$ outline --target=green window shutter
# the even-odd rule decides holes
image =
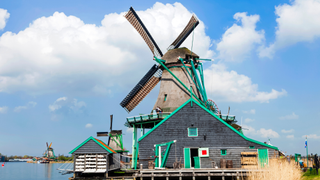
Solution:
[[[255,149],[255,146],[250,146],[249,149]]]
[[[164,100],[165,102],[167,98],[167,94],[165,94]]]
[[[221,155],[227,155],[227,150],[225,149],[221,149]]]
[[[198,128],[188,128],[188,136],[191,137],[189,136],[193,137],[198,136]]]

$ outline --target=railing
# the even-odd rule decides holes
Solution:
[[[130,124],[131,123],[146,121],[155,120],[159,120],[164,119],[172,113],[170,112],[163,112],[161,113],[157,113],[145,114],[136,116],[128,117],[127,120]]]

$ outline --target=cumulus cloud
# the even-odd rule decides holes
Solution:
[[[294,139],[294,135],[287,135],[286,138],[290,139]]]
[[[35,107],[37,104],[36,102],[31,101],[29,102],[24,106],[18,106],[14,108],[14,112],[21,112],[19,111],[24,110]]]
[[[276,37],[275,42],[267,47],[263,47],[260,52],[260,57],[267,57],[271,58],[274,54],[276,50],[281,48],[295,44],[299,42],[311,42],[316,39],[320,37],[320,19],[317,17],[320,17],[320,0],[295,0],[291,2],[290,0],[291,4],[283,4],[276,7],[275,13],[278,17],[277,18]]]
[[[294,129],[286,130],[284,129],[280,131],[283,133],[293,133],[294,131]]]
[[[7,20],[10,16],[10,13],[7,12],[7,10],[0,8],[0,30],[3,30],[6,25]]]
[[[279,117],[280,120],[290,120],[297,119],[300,117],[293,112],[292,114]]]
[[[262,128],[258,130],[255,130],[253,127],[246,125],[241,126],[247,130],[242,131],[247,135],[260,136],[260,137],[267,138],[276,138],[280,137],[278,133],[275,131],[271,129],[268,129]]]
[[[119,13],[113,13],[105,15],[101,22],[101,25],[91,24],[87,24],[77,17],[73,16],[67,16],[61,12],[55,12],[52,16],[39,18],[35,20],[25,29],[18,33],[6,32],[0,37],[0,92],[14,92],[23,90],[30,94],[39,94],[59,92],[109,94],[111,89],[115,86],[119,87],[128,86],[132,87],[149,69],[155,63],[152,59],[152,54],[143,40],[138,33],[124,17],[125,12]],[[163,52],[165,54],[167,48],[184,28],[193,14],[180,3],[169,4],[155,3],[152,8],[142,11],[136,11]],[[201,22],[195,30],[194,51],[202,57],[211,58],[214,53],[209,49],[211,40],[205,33],[205,25]],[[190,48],[192,38],[189,37],[182,45]]]
[[[245,121],[247,123],[255,121],[254,119],[246,118]]]
[[[252,109],[248,111],[243,111],[243,113],[248,114],[255,114],[255,109]]]
[[[320,139],[320,135],[319,137],[317,134],[311,134],[307,135],[303,135],[302,138],[305,138],[307,136],[308,139]]]
[[[49,109],[52,114],[51,120],[57,120],[62,119],[64,115],[69,115],[71,114],[76,115],[80,114],[84,112],[84,108],[86,107],[86,103],[82,101],[78,101],[78,100],[74,98],[60,97],[52,104],[48,106]]]
[[[89,123],[85,125],[85,128],[92,128],[93,125]]]
[[[2,106],[4,107],[0,107],[0,113],[3,114],[7,113],[8,109],[8,107],[6,106]]]
[[[221,98],[224,100],[234,102],[252,102],[257,101],[263,103],[268,103],[270,99],[275,99],[282,96],[288,93],[283,89],[279,91],[273,89],[269,92],[258,91],[258,84],[253,84],[250,78],[244,75],[238,73],[234,71],[228,71],[224,65],[220,64],[212,64],[211,67],[204,70],[205,81],[207,92],[215,95],[217,99]]]
[[[239,23],[240,21],[240,26],[236,23],[231,26],[223,35],[221,41],[217,45],[217,51],[219,51],[219,58],[224,59],[227,61],[241,61],[245,59],[250,53],[255,46],[261,44],[265,39],[263,30],[257,31],[256,28],[256,24],[259,20],[259,15],[248,15],[244,13],[236,13],[233,18]]]

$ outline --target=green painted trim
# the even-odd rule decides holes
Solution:
[[[164,100],[165,102],[167,98],[167,94],[165,94]]]
[[[254,143],[262,145],[268,147],[272,149],[279,150],[277,147],[266,144],[263,143],[249,138],[242,134],[234,128],[219,117],[215,114],[206,108],[202,105],[195,101],[193,101],[201,107],[206,111],[216,118],[221,122],[224,124],[239,135],[246,140],[251,141],[249,142],[254,142]]]
[[[146,133],[144,136],[140,137],[138,141],[140,141],[148,135],[157,128],[163,123],[176,113],[181,109],[187,104],[191,101],[192,103],[192,101],[198,105],[206,111],[217,119],[222,123],[224,124],[236,133],[246,140],[272,149],[279,150],[277,147],[266,144],[263,143],[249,138],[242,134],[234,128],[219,117],[209,110],[199,103],[193,99],[190,99],[187,101],[178,108],[163,120]]]
[[[223,156],[227,155],[227,149],[221,149],[221,155]]]
[[[255,146],[249,146],[249,149],[255,149]]]
[[[192,127],[191,128],[195,128],[196,130],[196,135],[190,135],[190,129],[189,127],[188,130],[188,137],[197,137],[198,135],[198,128]]]
[[[200,92],[203,99],[203,102],[206,102],[207,99],[206,98],[203,91],[202,87],[200,83],[202,83],[200,81],[193,62],[191,59],[190,63],[191,62],[193,72],[196,79],[197,84],[196,82],[196,84],[199,89]]]
[[[77,150],[82,146],[88,142],[89,140],[93,140],[95,142],[110,153],[114,153],[111,151],[99,142],[94,138],[91,136],[82,143],[75,148],[71,151],[68,153],[71,154]],[[113,150],[112,148],[108,146],[109,148]]]
[[[191,99],[190,99],[187,101],[182,105],[174,111],[168,116],[163,120],[156,125],[150,130],[141,137],[139,138],[138,142],[140,141],[148,135],[158,127],[164,122],[172,116],[187,104],[189,103]]]
[[[160,61],[161,60],[156,57],[154,57],[155,61],[157,62],[169,72],[186,90],[188,90],[188,86],[187,88],[186,85],[177,77]],[[195,97],[197,100],[198,101],[201,103],[203,103],[192,91],[191,93],[194,97],[195,95]]]

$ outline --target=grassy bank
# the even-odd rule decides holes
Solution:
[[[316,171],[314,168],[310,173],[310,170],[309,170],[303,174],[302,179],[303,180],[320,180],[320,171],[318,176],[317,174],[316,176]]]

